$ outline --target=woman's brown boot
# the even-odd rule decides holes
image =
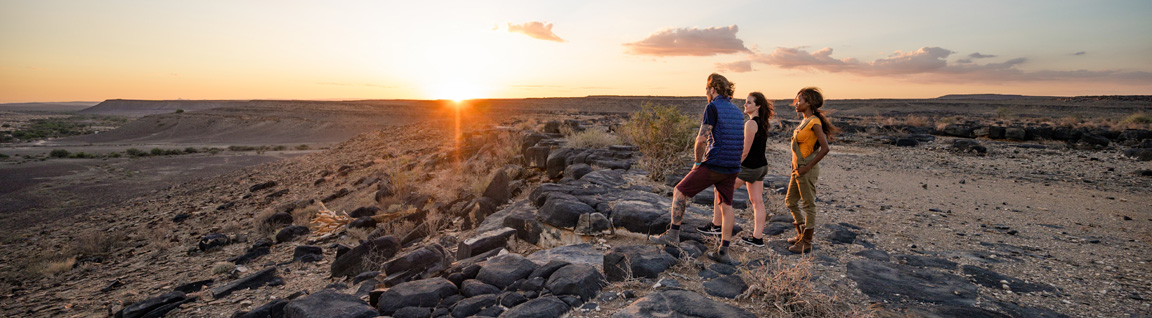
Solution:
[[[788,250],[794,253],[803,253],[811,251],[812,245],[813,233],[814,229],[809,228],[804,230],[800,240],[795,243],[795,244],[788,248]]]
[[[787,239],[788,244],[794,244],[799,241],[802,237],[804,232],[804,228],[802,224],[797,223],[793,223],[796,231],[797,232],[797,236],[792,238]]]

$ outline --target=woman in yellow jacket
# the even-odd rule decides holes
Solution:
[[[824,103],[824,97],[817,87],[807,87],[800,90],[793,103],[797,112],[804,118],[794,131],[790,144],[793,168],[785,200],[794,218],[794,224],[798,236],[787,241],[794,244],[788,250],[794,253],[802,253],[810,251],[812,247],[813,232],[816,225],[815,216],[816,209],[815,204],[816,186],[819,175],[819,163],[829,151],[828,137],[838,129],[828,121],[820,108]]]

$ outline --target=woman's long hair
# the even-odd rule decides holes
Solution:
[[[753,103],[757,105],[758,107],[756,119],[756,123],[762,132],[767,132],[769,127],[769,121],[774,115],[774,107],[772,102],[766,99],[764,95],[760,92],[751,92],[748,97],[752,99]]]
[[[821,127],[826,136],[830,139],[832,139],[833,134],[839,132],[839,128],[833,125],[826,117],[822,110],[820,110],[824,103],[824,98],[819,88],[815,87],[805,87],[799,91],[798,95],[803,97],[812,110],[813,114],[821,120]]]
[[[714,89],[718,95],[721,95],[731,99],[734,94],[734,83],[728,81],[725,77],[717,73],[713,73],[708,76],[707,81],[707,87]]]

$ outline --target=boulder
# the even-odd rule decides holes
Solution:
[[[1124,151],[1123,156],[1134,159],[1140,161],[1152,161],[1152,148],[1142,148],[1140,149],[1129,149]]]
[[[288,242],[293,240],[301,236],[307,235],[311,232],[306,226],[292,225],[294,226],[289,226],[279,231],[275,236],[276,242],[279,243]]]
[[[958,137],[971,138],[975,137],[973,132],[974,128],[968,125],[958,124],[947,124],[943,129],[939,131],[939,133],[950,136]]]
[[[892,256],[901,264],[916,267],[931,267],[949,270],[955,269],[958,263],[942,258],[926,256],[905,254],[899,254]]]
[[[392,318],[426,318],[431,317],[434,309],[426,307],[406,307],[400,309],[393,313]]]
[[[463,216],[463,221],[461,225],[461,229],[467,230],[471,229],[480,224],[489,216],[496,212],[497,205],[492,199],[485,197],[481,197],[471,201],[462,208],[457,215]]]
[[[396,254],[401,248],[399,241],[394,237],[389,235],[365,241],[358,246],[339,256],[334,260],[331,266],[332,277],[350,277],[366,271],[376,270],[380,269],[382,263],[386,261]]]
[[[539,265],[543,266],[551,263],[555,261],[560,261],[566,263],[570,263],[596,265],[603,264],[603,257],[604,253],[591,244],[584,243],[573,244],[535,252],[528,256],[528,259]]]
[[[1009,127],[1004,129],[1003,137],[1011,140],[1022,141],[1027,139],[1027,132],[1024,128],[1018,127]]]
[[[536,218],[535,208],[527,201],[519,201],[508,208],[512,211],[503,219],[501,226],[512,228],[516,230],[516,237],[521,240],[533,244],[539,244],[540,236],[543,232],[543,226]]]
[[[354,210],[347,215],[350,217],[356,219],[364,217],[370,217],[376,215],[382,209],[376,206],[363,206],[365,207],[360,207]]]
[[[162,317],[170,311],[185,303],[194,301],[197,297],[188,297],[185,293],[178,291],[174,291],[159,296],[146,299],[129,305],[125,307],[114,315],[118,318]]]
[[[212,233],[204,236],[200,239],[197,246],[200,251],[206,251],[229,244],[231,241],[229,237],[223,234],[216,233]]]
[[[465,297],[472,297],[480,295],[493,294],[497,294],[501,292],[501,289],[494,286],[475,279],[466,279],[460,285],[460,293]]]
[[[293,258],[294,261],[309,262],[314,262],[319,261],[323,259],[323,250],[318,246],[304,245],[302,246],[298,246],[294,249]]]
[[[613,225],[617,227],[622,227],[632,232],[643,234],[659,234],[665,232],[670,223],[669,213],[669,209],[649,202],[627,199],[616,202],[611,217]]]
[[[624,186],[627,182],[623,177],[623,170],[595,170],[597,171],[592,171],[584,175],[580,180],[593,184],[612,188]]]
[[[987,154],[987,149],[982,145],[978,142],[974,140],[962,139],[953,139],[952,150],[960,152],[968,152],[980,154]]]
[[[477,314],[482,310],[497,304],[499,299],[499,295],[493,294],[485,294],[464,299],[457,302],[452,306],[451,313],[452,317],[459,318],[469,317]]]
[[[369,318],[376,317],[380,314],[367,303],[354,295],[342,294],[330,289],[323,289],[312,294],[292,300],[284,308],[284,318],[322,318],[326,317],[337,318]]]
[[[186,293],[192,293],[197,292],[203,289],[204,287],[212,285],[215,282],[211,279],[196,281],[180,285],[174,288],[174,290]]]
[[[548,178],[553,179],[560,178],[566,167],[568,156],[573,153],[573,149],[563,148],[551,152],[546,160],[546,174]]]
[[[389,275],[383,280],[384,284],[391,286],[414,279],[430,277],[448,268],[452,261],[451,257],[444,248],[437,244],[429,244],[398,257],[383,264],[383,271]]]
[[[952,274],[942,273],[935,270],[870,260],[852,260],[846,264],[848,277],[857,283],[857,287],[865,294],[876,300],[895,302],[914,300],[941,305],[970,306],[974,304],[977,297],[977,288],[965,279]]]
[[[734,299],[748,289],[748,286],[739,275],[725,275],[717,278],[706,281],[703,285],[706,293],[713,296]]]
[[[592,172],[592,168],[588,165],[584,163],[579,163],[570,165],[565,168],[564,173],[565,178],[569,178],[573,180],[579,180],[588,173]]]
[[[322,199],[321,200],[322,203],[327,203],[336,199],[341,198],[351,193],[350,189],[345,188],[341,188],[336,192]]]
[[[602,232],[613,228],[611,221],[601,213],[591,213],[589,214],[581,214],[575,227],[574,232],[583,235],[592,235],[602,233]]]
[[[1101,148],[1106,147],[1110,144],[1110,140],[1103,136],[1095,134],[1086,134],[1081,137],[1080,141],[1091,146]]]
[[[535,263],[517,254],[504,254],[488,260],[487,264],[483,266],[477,275],[476,279],[503,289],[515,281],[526,278],[538,267]]]
[[[268,255],[270,252],[271,241],[263,240],[260,242],[258,242],[249,248],[244,254],[234,257],[228,259],[228,261],[238,265],[247,263],[259,257],[264,255]]]
[[[916,139],[908,138],[899,138],[895,140],[895,145],[898,147],[914,147],[918,145],[919,143]]]
[[[614,314],[612,318],[640,318],[673,317],[716,318],[752,318],[756,316],[738,307],[715,301],[707,297],[691,291],[675,289],[666,289],[653,292],[638,300]]]
[[[483,192],[483,197],[491,199],[496,206],[506,204],[512,196],[509,186],[510,179],[506,174],[502,168],[494,173],[491,180]]]
[[[534,146],[527,149],[525,157],[526,162],[529,167],[536,168],[545,168],[548,160],[551,148],[546,146]]]
[[[592,266],[587,264],[570,264],[557,270],[548,278],[546,286],[554,295],[571,295],[580,297],[584,301],[588,301],[594,298],[603,287],[608,284],[604,276]]]
[[[441,277],[435,277],[426,279],[407,282],[399,284],[390,288],[379,296],[378,307],[379,313],[385,315],[392,315],[396,310],[406,307],[434,307],[441,302],[441,300],[449,296],[457,294],[458,290],[457,287],[447,280]]]
[[[552,296],[546,296],[527,301],[509,309],[499,316],[501,318],[526,318],[549,317],[560,317],[572,309],[568,304],[556,297]]]
[[[279,279],[275,267],[270,267],[231,282],[225,285],[214,288],[211,291],[212,296],[217,299],[225,297],[238,290],[247,289],[253,289],[261,287]]]
[[[268,182],[259,183],[251,186],[250,188],[250,192],[254,192],[273,187],[277,185],[277,181],[266,181]]]
[[[289,225],[293,223],[293,218],[290,213],[284,212],[276,212],[271,215],[262,221],[262,223],[270,225],[276,227]]]
[[[529,300],[523,293],[519,292],[507,292],[500,296],[500,304],[505,307],[510,308],[514,307]]]
[[[275,317],[279,318],[284,317],[285,307],[290,301],[286,299],[275,299],[248,312],[238,313],[233,315],[234,318],[266,318]]]
[[[635,277],[657,278],[659,274],[666,270],[676,263],[676,259],[655,245],[631,245],[617,247],[603,256],[603,268],[608,280],[612,282],[623,281]]]
[[[594,208],[582,202],[570,195],[558,194],[560,195],[551,195],[540,209],[537,219],[544,223],[563,228],[571,228],[575,227],[581,214],[587,214],[597,212]]]
[[[363,216],[353,220],[348,224],[348,228],[375,228],[379,222],[377,220],[369,216]]]
[[[463,259],[498,248],[505,247],[509,238],[516,234],[516,229],[505,227],[500,229],[479,234],[468,239],[458,243],[457,254],[456,259]]]
[[[529,279],[540,278],[544,280],[548,279],[554,272],[562,268],[571,264],[571,263],[565,261],[559,260],[552,260],[547,263],[539,267],[535,270],[529,275]]]

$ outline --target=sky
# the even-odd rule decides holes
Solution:
[[[804,86],[819,86],[828,98],[930,98],[948,94],[1099,95],[1152,95],[1152,1],[982,1],[538,1],[120,1],[0,0],[0,102],[98,101],[108,99],[447,99],[556,97],[599,95],[703,96],[706,77],[716,71],[734,82],[738,97],[757,90],[772,98],[788,99]]]

